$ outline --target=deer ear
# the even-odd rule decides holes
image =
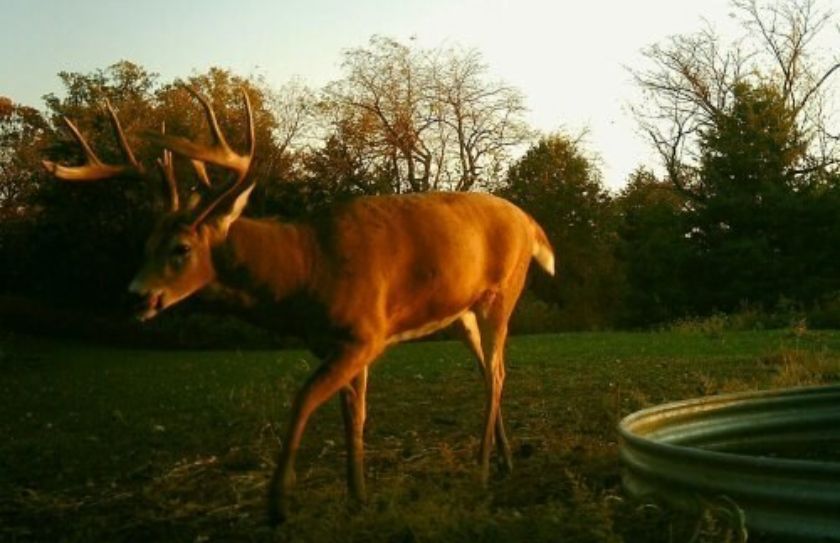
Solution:
[[[226,237],[231,224],[238,219],[246,206],[250,195],[256,184],[252,184],[227,201],[223,201],[218,204],[207,217],[204,222],[218,232],[222,238]]]

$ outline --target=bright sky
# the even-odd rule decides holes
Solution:
[[[640,50],[671,35],[698,31],[704,18],[716,25],[731,25],[729,0],[386,0],[143,0],[128,3],[117,0],[0,0],[3,28],[0,34],[0,94],[27,105],[42,107],[41,95],[62,90],[57,71],[89,72],[126,58],[162,75],[163,82],[217,65],[243,75],[260,74],[277,87],[295,76],[317,89],[340,76],[341,51],[366,44],[371,35],[378,34],[404,41],[414,37],[421,46],[457,45],[478,48],[489,66],[489,74],[519,88],[526,96],[531,125],[543,131],[590,129],[586,148],[600,155],[606,186],[614,188],[624,185],[627,175],[640,164],[655,165],[655,159],[647,143],[639,136],[627,106],[638,94],[625,67],[641,63]]]

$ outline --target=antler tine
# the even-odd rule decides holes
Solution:
[[[49,160],[42,161],[45,169],[59,179],[66,181],[95,181],[114,177],[133,169],[137,170],[135,166],[129,167],[122,165],[113,165],[102,162],[90,146],[79,130],[69,118],[61,117],[71,132],[74,138],[82,148],[85,156],[85,163],[80,166],[67,167]]]
[[[62,119],[70,130],[75,139],[82,148],[86,158],[86,162],[92,165],[102,165],[103,163],[96,154],[74,123],[67,117],[63,115]]]
[[[208,175],[205,163],[199,160],[194,160],[194,158],[191,162],[196,173],[199,179],[205,187],[210,188],[212,187],[212,185]]]
[[[252,190],[255,183],[245,184],[246,176],[255,152],[255,132],[253,120],[253,113],[249,95],[243,87],[241,90],[246,108],[246,112],[248,155],[244,156],[240,155],[236,155],[244,166],[244,170],[238,170],[239,175],[233,183],[206,206],[197,216],[193,222],[193,227],[197,226],[209,216],[220,203],[230,198],[239,196],[243,192]],[[201,98],[201,100],[207,110],[207,102]],[[204,166],[202,163],[200,170],[204,170]],[[215,122],[215,115],[213,115],[212,122]]]
[[[174,212],[178,210],[180,206],[180,200],[174,170],[171,150],[165,149],[163,151],[162,158],[158,158],[156,161],[169,190],[169,197],[170,211]],[[161,128],[161,133],[165,135],[165,122],[163,122]]]
[[[223,201],[240,196],[244,192],[254,187],[252,183],[249,188],[245,182],[255,151],[255,134],[252,109],[249,97],[246,91],[242,89],[247,115],[247,124],[248,154],[242,155],[233,151],[222,134],[214,111],[208,99],[187,86],[188,91],[198,99],[205,111],[214,141],[212,146],[201,145],[183,137],[172,136],[167,134],[153,132],[145,133],[148,139],[175,153],[182,155],[190,159],[199,178],[203,184],[210,186],[209,177],[207,173],[205,163],[210,163],[236,172],[236,179],[213,198],[198,212],[192,224],[194,228],[208,217]]]
[[[248,128],[251,141],[248,155],[241,155],[232,150],[223,135],[212,107],[208,99],[189,87],[184,87],[199,100],[206,114],[214,143],[210,146],[197,144],[185,138],[152,133],[148,134],[148,138],[169,149],[190,159],[213,164],[235,171],[238,175],[238,179],[243,179],[247,174],[253,154],[253,139],[250,135],[252,128]]]
[[[247,141],[249,149],[249,164],[255,153],[255,128],[253,120],[253,111],[249,95],[244,87],[240,87],[240,91],[242,94],[246,108],[247,136]]]
[[[184,88],[198,100],[202,106],[205,112],[211,132],[211,136],[213,137],[214,144],[218,145],[227,150],[231,150],[220,128],[217,118],[213,109],[212,105],[206,97],[198,92],[194,87],[185,85]]]
[[[184,86],[201,104],[207,116],[215,142],[226,148],[230,148],[220,128],[214,109],[208,99],[194,88],[190,86]],[[248,137],[249,155],[253,155],[254,132],[252,108],[249,96],[244,86],[239,88],[242,95],[246,107],[248,131],[247,135]]]
[[[116,137],[120,145],[121,150],[126,160],[135,168],[140,172],[142,172],[143,168],[136,159],[128,143],[120,122],[109,100],[106,97],[105,102],[106,108],[109,114],[110,121]]]
[[[169,209],[173,212],[178,210],[180,206],[180,201],[173,166],[171,152],[167,150],[164,150],[162,158],[155,159],[157,164],[167,185],[169,194]]]

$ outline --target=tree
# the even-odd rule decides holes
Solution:
[[[37,110],[14,103],[8,98],[0,97],[0,263],[0,292],[19,292],[28,280],[29,262],[31,253],[29,235],[32,229],[32,224],[37,218],[37,207],[33,205],[33,195],[45,176],[39,164],[49,131],[47,122]]]
[[[694,291],[706,302],[702,309],[729,309],[743,300],[771,307],[781,297],[807,302],[813,301],[814,294],[804,287],[819,270],[807,266],[826,238],[815,229],[814,215],[817,210],[827,224],[837,222],[829,215],[821,215],[825,207],[818,201],[825,193],[798,170],[806,151],[806,145],[795,121],[795,113],[775,86],[752,87],[744,82],[735,87],[731,104],[718,116],[714,128],[702,131],[700,138],[701,159],[700,168],[705,198],[696,204],[690,217],[692,238],[703,279]]]
[[[155,89],[158,84],[158,75],[128,61],[121,61],[103,69],[98,69],[90,73],[60,72],[59,76],[65,88],[64,96],[60,98],[52,92],[44,97],[52,129],[44,158],[65,163],[80,163],[84,158],[82,150],[65,125],[63,118],[71,119],[102,160],[111,163],[122,163],[125,159],[115,138],[105,106],[106,101],[112,105],[121,120],[129,145],[142,163],[152,164],[157,151],[150,148],[140,136],[143,131],[160,130],[161,120],[155,108]],[[66,221],[84,224],[94,212],[113,213],[114,225],[136,223],[137,215],[148,213],[159,187],[151,187],[132,179],[116,184],[96,184],[79,191],[53,182],[45,184],[39,194],[41,200],[51,215],[66,212],[71,214]],[[106,224],[112,220],[101,218]],[[127,205],[116,205],[122,201]],[[42,170],[39,162],[37,170]]]
[[[354,147],[363,152],[367,161],[375,161],[394,176],[392,192],[428,190],[432,184],[432,152],[424,138],[435,125],[434,113],[427,99],[428,82],[422,79],[428,75],[421,71],[420,53],[394,40],[378,37],[372,37],[368,48],[352,49],[346,52],[343,67],[346,72],[345,78],[329,85],[327,91],[329,112],[335,117],[333,122],[339,129],[336,134],[350,147]]]
[[[498,181],[509,151],[527,140],[530,135],[522,119],[524,108],[521,93],[502,83],[486,81],[486,68],[477,52],[472,50],[424,50],[383,37],[373,37],[367,47],[346,52],[343,66],[346,76],[328,86],[324,106],[331,118],[333,137],[341,142],[372,176],[392,179],[389,187],[377,187],[392,192],[439,190],[468,190],[478,185],[489,186]]]
[[[0,96],[0,217],[15,215],[23,211],[33,190],[41,176],[38,167],[48,131],[47,122],[39,112],[32,108],[13,103],[10,99]]]
[[[42,210],[29,235],[29,275],[25,292],[58,304],[76,304],[86,307],[118,307],[134,267],[142,251],[142,240],[150,225],[153,203],[160,187],[151,186],[135,176],[108,182],[72,186],[50,179],[39,187],[36,200]],[[105,107],[106,100],[111,103],[121,119],[129,144],[143,163],[153,164],[154,151],[138,135],[145,130],[158,130],[160,125],[155,114],[154,94],[158,76],[131,62],[123,61],[87,74],[64,72],[59,74],[65,88],[62,98],[52,93],[44,96],[53,128],[43,158],[78,165],[83,159],[82,151],[65,126],[62,117],[72,120],[101,159],[110,163],[122,163],[125,159],[114,136]],[[61,273],[56,273],[55,262],[61,262]],[[44,171],[39,162],[36,171]]]
[[[733,309],[744,302],[772,306],[782,297],[808,303],[819,297],[810,278],[824,275],[811,267],[826,255],[817,245],[827,234],[813,219],[818,214],[822,222],[835,223],[826,205],[834,191],[830,187],[840,164],[837,146],[830,145],[832,119],[826,108],[840,69],[840,58],[821,65],[810,49],[830,20],[829,13],[819,11],[814,0],[790,0],[772,4],[751,0],[738,0],[732,3],[747,32],[746,38],[729,47],[709,28],[690,36],[676,36],[663,45],[654,45],[645,52],[651,67],[633,72],[647,99],[634,108],[641,126],[662,158],[668,181],[685,199],[680,223],[674,225],[684,237],[684,247],[673,246],[685,271],[683,287],[687,296],[679,306],[696,313]],[[832,282],[821,280],[820,284],[831,287]]]
[[[487,68],[477,50],[448,49],[442,52],[432,65],[435,96],[441,110],[441,121],[449,139],[454,140],[454,144],[445,147],[451,157],[443,157],[448,169],[448,185],[459,191],[469,190],[477,184],[487,186],[497,179],[510,157],[508,152],[530,138],[531,134],[522,119],[525,109],[523,96],[519,91],[501,82],[489,82],[485,80]]]
[[[268,104],[268,108],[275,120],[276,125],[273,140],[280,153],[306,148],[313,144],[321,136],[318,124],[318,99],[315,92],[298,79],[292,79],[276,90],[266,87],[265,98]]]
[[[255,157],[250,176],[259,181],[251,202],[251,209],[258,214],[275,213],[278,192],[283,193],[278,187],[294,176],[297,159],[292,149],[304,129],[308,105],[304,87],[289,86],[275,92],[260,78],[244,78],[228,70],[212,67],[206,73],[194,75],[184,80],[177,79],[171,83],[161,86],[155,93],[157,129],[165,122],[167,132],[185,136],[207,144],[210,135],[202,109],[195,107],[195,99],[184,87],[190,87],[207,97],[214,105],[219,122],[223,126],[242,126],[246,114],[241,91],[247,92],[252,106],[256,146]],[[187,161],[181,161],[176,165],[178,182],[188,191],[206,189]],[[234,149],[243,149],[247,147],[246,134],[241,130],[233,130],[229,142]],[[228,182],[224,173],[210,167],[210,179],[217,185]],[[279,110],[279,101],[286,91],[293,102],[287,110]]]
[[[243,78],[226,70],[212,68],[205,73],[161,85],[157,76],[130,62],[124,61],[87,74],[62,72],[60,76],[65,86],[63,98],[50,94],[45,98],[54,126],[63,127],[62,116],[72,119],[99,156],[106,162],[120,163],[125,160],[114,136],[104,105],[106,99],[110,101],[122,123],[129,145],[149,174],[140,179],[131,176],[106,183],[72,184],[54,182],[44,183],[38,192],[38,202],[44,211],[30,232],[31,256],[31,291],[55,302],[114,308],[121,303],[122,295],[142,253],[142,244],[155,216],[155,205],[164,190],[156,181],[155,162],[162,151],[147,143],[142,133],[162,130],[206,141],[209,135],[205,120],[191,95],[182,86],[189,85],[208,97],[213,102],[221,124],[241,126],[245,114],[240,89],[246,90],[253,104],[258,159],[254,165],[254,176],[261,178],[276,177],[292,136],[287,134],[287,148],[277,148],[274,139],[280,132],[273,112],[269,109],[267,88],[261,80]],[[50,159],[68,163],[79,163],[83,158],[78,144],[64,127],[50,133],[47,155]],[[176,161],[176,175],[183,195],[203,186],[189,161]],[[244,131],[231,131],[231,145],[239,150],[246,146]],[[210,178],[215,180],[213,190],[228,182],[222,171],[209,167]],[[265,194],[272,182],[260,182],[261,191],[253,200],[263,208],[267,207]],[[63,274],[54,274],[54,264],[61,261]],[[39,163],[32,171],[43,171]]]
[[[634,172],[616,199],[616,204],[620,218],[618,228],[618,254],[626,281],[626,287],[622,298],[620,323],[634,327],[650,325],[682,316],[689,311],[691,301],[690,288],[695,275],[690,244],[686,241],[685,209],[686,199],[672,184],[658,179],[651,171],[641,168]]]
[[[617,311],[622,279],[619,266],[614,254],[615,245],[614,210],[611,199],[601,182],[600,173],[593,159],[586,156],[582,150],[580,141],[565,134],[555,134],[542,138],[511,166],[507,178],[507,183],[500,193],[526,210],[544,227],[557,255],[557,270],[556,279],[535,278],[534,287],[539,296],[558,304],[563,314],[564,327],[570,329],[586,329],[610,326]]]
[[[711,130],[736,100],[739,85],[746,83],[754,88],[775,88],[803,140],[806,151],[796,165],[795,172],[799,175],[837,167],[840,156],[836,138],[831,137],[831,117],[825,107],[836,85],[840,62],[837,56],[827,62],[820,62],[820,56],[812,53],[813,44],[830,22],[830,13],[818,10],[815,0],[788,0],[773,3],[754,0],[736,0],[732,6],[748,34],[728,47],[710,26],[695,34],[674,36],[664,44],[654,44],[643,53],[649,65],[631,72],[645,98],[632,107],[640,125],[661,157],[670,182],[692,199],[703,198],[698,173],[702,132]]]

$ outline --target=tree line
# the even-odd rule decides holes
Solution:
[[[365,46],[344,52],[341,78],[316,91],[296,80],[276,89],[259,77],[245,77],[220,68],[168,82],[133,62],[123,61],[90,73],[60,72],[63,93],[46,95],[44,111],[0,99],[0,294],[64,307],[118,313],[127,282],[138,266],[144,240],[156,213],[158,188],[133,179],[81,185],[54,182],[39,165],[43,158],[78,164],[82,154],[61,120],[70,117],[106,162],[122,161],[103,108],[106,98],[116,109],[140,161],[151,164],[160,151],[147,145],[141,134],[158,130],[206,138],[202,115],[183,86],[193,87],[213,100],[223,126],[241,126],[244,113],[237,92],[244,87],[253,101],[257,149],[252,174],[258,181],[248,212],[294,220],[323,211],[326,205],[359,195],[447,190],[480,190],[498,193],[523,207],[545,227],[557,253],[557,279],[535,277],[524,306],[544,322],[541,329],[559,330],[650,326],[684,317],[757,308],[767,311],[797,308],[832,326],[840,323],[840,142],[835,93],[840,63],[835,51],[818,49],[819,38],[837,31],[833,17],[813,0],[788,0],[776,3],[736,0],[732,8],[743,25],[744,37],[729,45],[709,27],[650,46],[630,72],[643,96],[630,107],[661,161],[639,166],[619,192],[609,192],[603,184],[596,153],[588,148],[585,136],[567,133],[537,134],[525,121],[525,98],[520,91],[492,77],[478,51],[458,48],[424,48],[375,35]],[[185,194],[203,189],[188,163],[175,163]],[[234,148],[244,148],[242,131],[229,130]]]

